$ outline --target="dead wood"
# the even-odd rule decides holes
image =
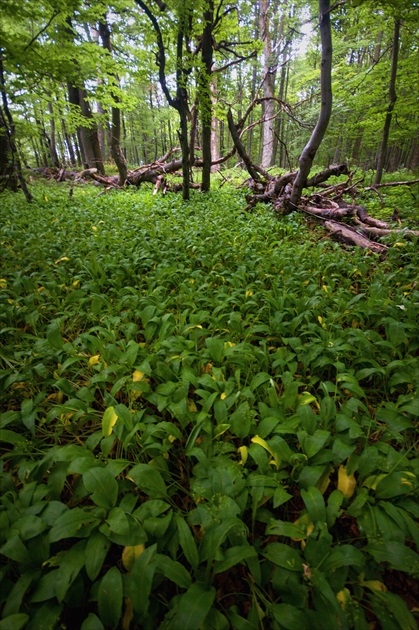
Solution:
[[[381,183],[370,186],[365,188],[364,190],[372,190],[378,188],[386,187],[401,186],[405,186],[403,185],[410,186],[419,183],[419,178],[414,180],[398,182]]]
[[[329,220],[324,223],[325,228],[331,233],[331,237],[340,242],[351,245],[355,245],[364,249],[369,249],[375,253],[384,254],[387,252],[387,246],[381,243],[376,242],[361,234],[351,227],[332,220]]]
[[[373,235],[377,237],[381,236],[385,236],[393,234],[402,234],[408,236],[412,236],[419,237],[419,230],[414,230],[399,228],[393,228],[389,227],[387,228],[383,228],[375,227],[367,225],[361,221],[357,217],[354,220],[356,224],[360,226],[364,232]]]

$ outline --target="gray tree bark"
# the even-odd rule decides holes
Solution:
[[[321,105],[319,117],[316,125],[308,142],[303,150],[299,160],[300,166],[297,176],[294,182],[288,206],[289,211],[297,209],[301,199],[302,191],[306,183],[314,158],[326,132],[332,111],[332,89],[331,80],[332,58],[332,41],[330,19],[330,0],[319,0],[319,15],[321,42]]]
[[[392,63],[389,90],[389,101],[384,125],[382,139],[377,164],[377,168],[374,182],[375,186],[381,182],[382,176],[387,155],[387,148],[390,128],[392,119],[392,115],[397,97],[395,86],[396,82],[396,78],[400,43],[400,20],[395,18],[393,38]]]

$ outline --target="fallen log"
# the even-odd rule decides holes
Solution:
[[[381,236],[385,236],[393,234],[402,234],[406,236],[412,236],[419,237],[419,231],[401,228],[392,228],[390,227],[386,228],[382,228],[365,225],[364,223],[357,218],[355,218],[355,223],[361,227],[363,231],[369,234],[373,235],[377,237]]]
[[[389,248],[386,245],[376,242],[361,234],[351,227],[335,221],[329,220],[324,223],[325,228],[331,233],[331,237],[338,241],[343,243],[360,247],[363,249],[369,249],[374,252],[380,254],[385,254]]]

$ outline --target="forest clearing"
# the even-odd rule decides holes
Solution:
[[[419,158],[417,76],[418,13],[416,0],[295,1],[159,0],[71,0],[0,0],[0,555],[0,630],[416,630],[419,616],[418,574],[419,258]]]

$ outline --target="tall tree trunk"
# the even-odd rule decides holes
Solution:
[[[397,97],[395,88],[400,42],[400,20],[395,18],[393,37],[392,64],[389,89],[389,101],[384,125],[382,139],[377,164],[377,168],[374,181],[374,185],[380,184],[387,155],[387,148],[390,128],[392,119],[392,115]]]
[[[93,115],[91,111],[90,106],[87,100],[87,94],[85,89],[77,87],[68,83],[68,88],[69,102],[74,106],[80,108],[81,114],[90,122],[89,126],[80,125],[77,129],[77,135],[82,153],[82,158],[86,168],[96,167],[100,174],[104,175],[104,167],[101,154],[100,149],[97,131],[97,126],[93,119]]]
[[[252,63],[252,72],[250,96],[250,102],[253,102],[256,96],[256,89],[258,77],[259,61],[256,57]],[[250,125],[252,125],[254,117],[253,109],[249,116],[248,123],[250,127],[249,131],[247,135],[247,153],[252,156],[253,150],[254,127]],[[255,3],[254,28],[254,39],[256,42],[259,38],[259,2]]]
[[[276,68],[273,57],[272,52],[268,11],[269,4],[268,0],[259,0],[260,14],[260,32],[261,38],[264,43],[263,56],[263,97],[273,99],[276,73]],[[261,164],[263,168],[267,168],[273,165],[274,122],[273,118],[275,111],[275,104],[273,100],[268,100],[263,103],[263,113],[264,121],[262,125],[262,153]]]
[[[203,19],[202,56],[201,55],[202,66],[199,83],[200,97],[200,104],[202,128],[202,158],[203,162],[202,175],[202,191],[207,191],[210,189],[211,169],[211,143],[212,121],[212,105],[210,88],[213,59],[213,48],[212,33],[214,14],[214,4],[213,0],[207,0],[204,6]]]
[[[56,139],[56,135],[54,114],[52,102],[48,102],[48,109],[50,116],[50,128],[49,147],[50,155],[53,166],[59,169],[61,165],[58,156],[56,144],[57,144]]]
[[[219,121],[216,115],[215,110],[215,106],[217,102],[217,81],[216,74],[213,73],[211,78],[210,87],[212,106],[211,136],[211,161],[214,162],[220,158],[220,128]],[[215,172],[220,170],[220,165],[212,165],[211,168],[211,172]]]
[[[111,94],[115,104],[112,108],[111,117],[111,155],[118,169],[120,186],[124,186],[127,176],[127,165],[125,157],[121,149],[121,111],[118,105],[121,102],[116,90]],[[112,56],[111,34],[108,22],[105,15],[99,23],[99,30],[103,46]],[[116,88],[119,88],[119,77],[114,73],[113,78]]]
[[[18,187],[18,181],[28,202],[32,201],[32,195],[29,190],[22,172],[21,163],[16,144],[16,133],[13,118],[9,106],[5,84],[5,80],[3,64],[2,50],[0,48],[0,88],[2,103],[0,107],[0,136],[4,134],[5,141],[1,141],[0,149],[4,150],[4,154],[0,159],[0,181],[1,189],[8,188],[16,193]]]
[[[165,68],[166,64],[166,52],[158,20],[149,7],[143,0],[135,0],[148,17],[152,24],[156,36],[156,40],[158,48],[157,63],[159,71],[159,82],[166,99],[170,106],[178,111],[180,122],[180,127],[178,133],[182,154],[183,200],[189,200],[190,156],[190,149],[188,139],[188,118],[189,112],[188,108],[187,81],[187,73],[185,70],[183,60],[183,48],[184,40],[189,28],[189,12],[188,5],[184,4],[180,11],[178,27],[176,50],[176,97],[173,98],[168,87]],[[164,3],[156,2],[160,10],[165,10],[166,7]]]
[[[294,182],[288,206],[289,210],[293,210],[297,209],[301,199],[302,191],[306,183],[314,158],[326,132],[332,111],[332,87],[331,80],[332,58],[332,43],[330,19],[330,0],[319,0],[319,12],[321,43],[321,105],[319,117],[310,139],[304,148],[299,160],[300,167]]]

